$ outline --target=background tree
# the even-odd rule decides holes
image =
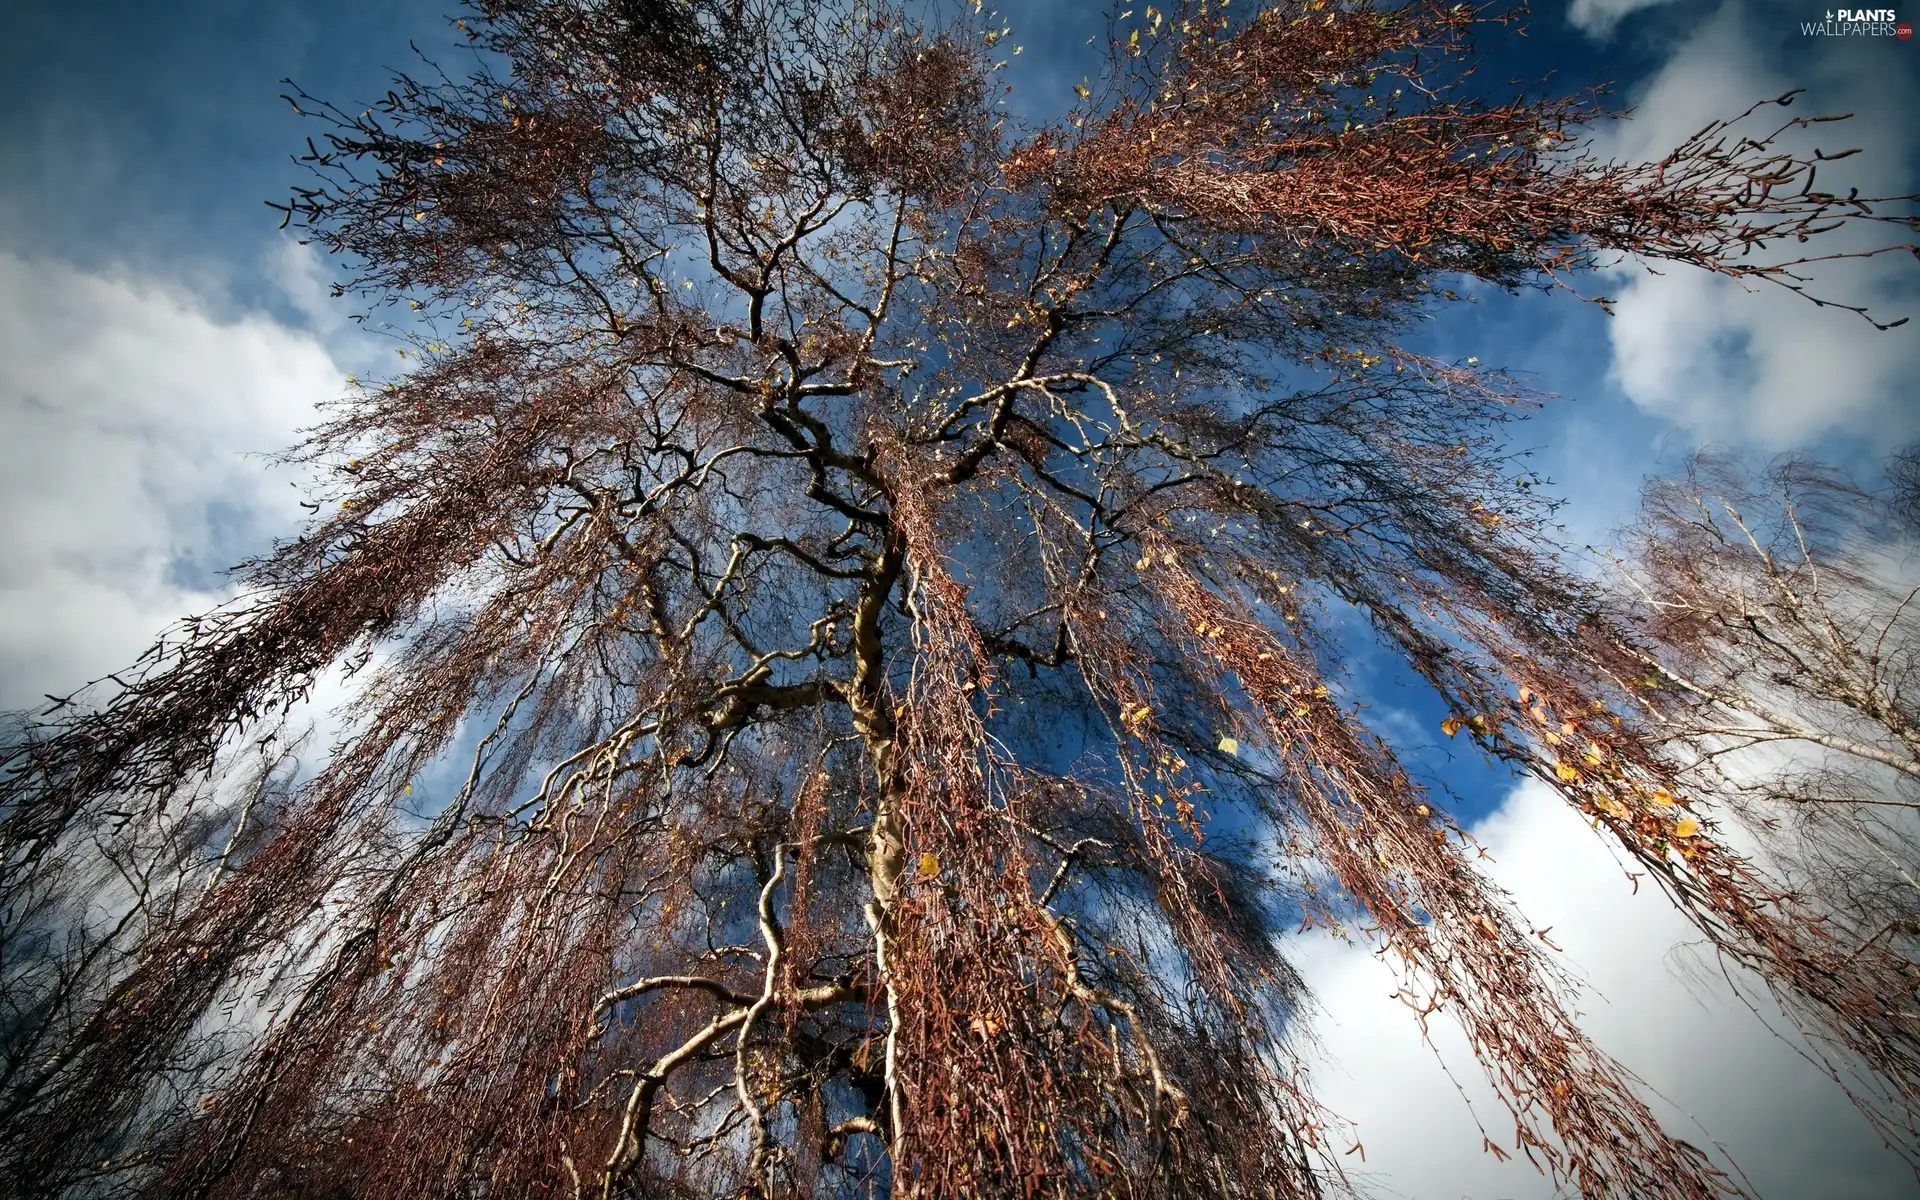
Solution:
[[[1395,339],[1463,274],[1506,288],[1561,281],[1619,251],[1799,288],[1798,261],[1768,255],[1849,222],[1906,222],[1910,200],[1831,196],[1765,122],[1791,95],[1704,130],[1657,164],[1599,163],[1579,151],[1593,97],[1489,100],[1471,77],[1471,36],[1507,24],[1461,5],[1143,9],[1078,107],[1037,131],[1006,126],[998,31],[978,16],[772,0],[488,0],[470,10],[475,72],[407,78],[365,111],[292,98],[326,128],[286,214],[341,257],[348,288],[409,309],[408,370],[352,389],[294,456],[319,474],[314,523],[247,569],[242,599],[175,629],[130,670],[22,725],[6,758],[2,901],[10,1003],[0,1101],[0,1164],[41,1190],[131,1188],[166,1196],[1135,1192],[1308,1196],[1342,1184],[1338,1139],[1285,1036],[1303,996],[1274,935],[1301,922],[1361,931],[1401,966],[1413,1015],[1457,1018],[1513,1116],[1517,1149],[1588,1195],[1710,1196],[1732,1189],[1700,1152],[1662,1130],[1624,1072],[1581,1034],[1539,939],[1473,869],[1474,847],[1340,693],[1337,605],[1357,611],[1454,705],[1452,728],[1557,787],[1653,874],[1708,933],[1894,1082],[1893,1115],[1914,1095],[1913,965],[1899,942],[1837,939],[1789,886],[1720,841],[1708,796],[1675,798],[1687,759],[1639,709],[1640,644],[1597,587],[1556,566],[1542,499],[1514,479],[1500,431],[1527,398],[1501,375],[1423,359]],[[314,770],[274,758],[287,714],[333,671],[355,683],[341,734]]]
[[[1752,479],[1735,460],[1696,457],[1684,478],[1649,486],[1627,576],[1662,655],[1649,661],[1647,688],[1673,692],[1664,714],[1695,747],[1717,738],[1725,744],[1719,758],[1773,743],[1799,743],[1841,756],[1878,776],[1876,782],[1845,783],[1837,776],[1792,771],[1772,776],[1766,795],[1792,804],[1920,806],[1911,790],[1920,779],[1919,641],[1914,624],[1920,589],[1910,585],[1913,527],[1903,515],[1902,458],[1896,459],[1893,486],[1883,494],[1868,491],[1832,468],[1801,458],[1783,458]]]
[[[1790,878],[1796,890],[1814,898],[1843,943],[1895,945],[1910,960],[1920,948],[1920,822],[1920,617],[1914,555],[1915,456],[1910,450],[1891,460],[1886,487],[1870,491],[1832,468],[1801,457],[1782,458],[1756,473],[1722,454],[1697,457],[1681,478],[1651,483],[1620,568],[1628,619],[1639,636],[1645,672],[1636,682],[1643,709],[1682,762],[1690,795],[1714,795]],[[1840,1075],[1859,1065],[1845,1054],[1829,1056],[1827,1066]],[[1849,1081],[1856,1094],[1872,1094],[1878,1081],[1856,1077]],[[1789,992],[1780,996],[1790,1009],[1806,1000]]]

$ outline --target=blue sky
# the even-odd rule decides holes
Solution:
[[[306,129],[279,98],[281,76],[345,105],[378,96],[412,41],[455,60],[440,4],[185,1],[162,5],[16,0],[0,8],[0,707],[14,707],[126,663],[166,622],[220,599],[223,567],[292,527],[298,493],[256,457],[286,443],[349,374],[395,360],[325,295],[327,263],[288,240],[263,202],[285,196]],[[1614,318],[1567,295],[1482,296],[1418,332],[1425,349],[1514,368],[1560,398],[1515,435],[1556,487],[1573,540],[1596,543],[1630,514],[1640,479],[1709,441],[1764,452],[1807,446],[1861,468],[1920,433],[1920,323],[1880,335],[1853,316],[1691,275],[1649,276],[1629,264],[1593,284],[1620,301]],[[1585,1006],[1602,1041],[1727,1145],[1765,1195],[1856,1197],[1914,1194],[1914,1185],[1838,1095],[1722,992],[1681,982],[1684,928],[1651,897],[1636,897],[1576,818],[1428,733],[1423,763],[1455,790],[1525,911],[1543,914],[1592,988]],[[1651,157],[1707,122],[1797,85],[1810,89],[1794,112],[1855,111],[1840,140],[1870,152],[1847,162],[1862,190],[1920,191],[1920,45],[1884,39],[1813,39],[1798,28],[1826,11],[1815,3],[1645,3],[1640,0],[1544,0],[1525,38],[1489,53],[1483,79],[1553,77],[1558,88],[1608,84],[1637,119],[1601,132],[1603,150],[1625,157]],[[1320,941],[1295,947],[1322,999],[1323,1089],[1368,1147],[1365,1168],[1383,1196],[1550,1196],[1529,1170],[1486,1157],[1453,1089],[1387,996],[1393,985],[1364,951]],[[1015,110],[1042,114],[1098,63],[1085,40],[1105,27],[1090,5],[1008,5]],[[1920,271],[1904,256],[1826,271],[1830,292],[1874,299],[1883,316],[1920,314]],[[1352,679],[1383,721],[1434,732],[1441,713],[1392,665],[1359,656]],[[1470,1060],[1442,1039],[1457,1075],[1471,1079]]]

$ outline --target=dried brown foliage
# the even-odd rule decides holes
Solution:
[[[755,0],[487,0],[470,15],[480,72],[407,81],[360,115],[294,96],[328,130],[286,215],[343,258],[352,290],[418,308],[409,371],[353,388],[296,454],[326,480],[312,527],[249,568],[246,599],[180,628],[131,670],[22,730],[6,757],[4,847],[9,1042],[0,1092],[0,1166],[42,1191],[125,1188],[164,1196],[902,1194],[1318,1195],[1345,1186],[1337,1121],[1317,1107],[1287,1033],[1304,999],[1277,936],[1300,921],[1360,929],[1402,965],[1414,1017],[1458,1016],[1513,1112],[1516,1149],[1587,1194],[1708,1197],[1733,1190],[1699,1152],[1659,1128],[1627,1075],[1580,1033],[1538,941],[1474,868],[1472,846],[1340,694],[1333,604],[1351,607],[1445,695],[1483,747],[1554,784],[1662,881],[1709,935],[1884,1071],[1908,1081],[1914,1037],[1877,993],[1900,963],[1844,953],[1790,887],[1713,836],[1710,797],[1671,799],[1691,761],[1637,706],[1640,634],[1554,559],[1538,501],[1499,452],[1499,428],[1526,400],[1503,377],[1422,359],[1394,341],[1461,271],[1506,287],[1562,278],[1617,250],[1800,286],[1793,266],[1736,256],[1840,222],[1901,220],[1908,198],[1843,200],[1811,190],[1813,163],[1718,125],[1652,166],[1594,164],[1576,153],[1588,99],[1483,104],[1464,65],[1482,18],[1462,5],[1149,12],[1144,37],[1119,43],[1100,100],[1016,140],[995,115],[994,33],[963,12],[937,28],[890,9]],[[352,685],[344,732],[313,772],[234,775],[330,669]],[[126,881],[80,904],[102,860]]]

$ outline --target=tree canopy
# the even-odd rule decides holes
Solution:
[[[1471,279],[1499,288],[1566,285],[1618,254],[1798,289],[1838,227],[1907,228],[1913,199],[1822,193],[1787,95],[1706,127],[1656,163],[1598,161],[1582,139],[1610,114],[1594,95],[1493,98],[1473,72],[1475,39],[1509,36],[1512,17],[1460,3],[1144,6],[1069,111],[1034,129],[1005,118],[1004,30],[975,9],[775,0],[478,0],[460,23],[478,53],[471,74],[425,66],[367,109],[291,95],[319,126],[285,219],[339,257],[343,290],[391,308],[412,332],[395,376],[355,383],[292,456],[318,477],[309,527],[245,568],[242,596],[173,630],[134,666],[17,727],[1,781],[6,1014],[0,1165],[48,1192],[126,1189],[162,1196],[1319,1195],[1344,1187],[1338,1119],[1317,1105],[1290,1030],[1306,998],[1279,935],[1319,924],[1374,942],[1401,972],[1410,1020],[1458,1020],[1514,1121],[1487,1134],[1588,1195],[1710,1197],[1738,1191],[1702,1152],[1661,1127],[1630,1076],[1581,1032],[1545,941],[1475,869],[1476,847],[1342,684],[1342,647],[1376,637],[1446,699],[1449,733],[1555,788],[1796,1016],[1887,1083],[1880,1119],[1907,1129],[1920,1084],[1911,939],[1858,939],[1730,835],[1741,814],[1697,781],[1697,744],[1675,737],[1648,672],[1683,669],[1602,583],[1560,562],[1543,493],[1513,460],[1503,428],[1535,399],[1500,372],[1414,353],[1405,332]],[[294,741],[286,716],[339,676],[351,693],[329,745]]]

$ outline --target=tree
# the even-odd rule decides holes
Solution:
[[[1913,625],[1920,589],[1910,585],[1911,530],[1901,530],[1898,492],[1878,496],[1824,465],[1797,457],[1774,462],[1759,480],[1750,480],[1731,459],[1696,458],[1684,479],[1649,486],[1628,579],[1647,629],[1646,641],[1663,652],[1648,658],[1643,690],[1668,692],[1659,715],[1689,749],[1713,745],[1708,761],[1735,757],[1759,747],[1791,742],[1812,746],[1866,773],[1806,771],[1803,760],[1769,775],[1763,794],[1785,805],[1920,807],[1912,790],[1920,780],[1919,642]]]
[[[1887,488],[1870,491],[1829,466],[1798,456],[1778,459],[1759,473],[1724,455],[1697,456],[1681,478],[1651,483],[1621,571],[1627,620],[1639,635],[1645,672],[1634,684],[1654,728],[1665,733],[1693,796],[1711,795],[1778,864],[1799,892],[1814,898],[1844,945],[1897,945],[1903,959],[1920,958],[1920,825],[1920,615],[1914,575],[1914,456],[1911,450],[1891,460]],[[1843,1053],[1826,1056],[1837,1076],[1857,1069],[1857,1060]],[[1852,1078],[1855,1094],[1872,1095],[1875,1080]],[[1888,1029],[1884,1053],[1895,1055],[1902,1033]],[[1779,996],[1791,1011],[1808,999],[1787,990]],[[1910,1089],[1910,1071],[1893,1079]]]
[[[1912,1081],[1912,964],[1887,942],[1844,952],[1787,887],[1714,836],[1708,797],[1666,803],[1685,764],[1637,709],[1638,644],[1598,586],[1556,565],[1547,504],[1516,472],[1500,434],[1528,397],[1500,373],[1422,358],[1396,339],[1465,275],[1505,289],[1562,282],[1617,252],[1800,289],[1800,260],[1769,255],[1844,224],[1902,221],[1910,198],[1835,197],[1761,122],[1792,95],[1700,132],[1657,164],[1595,162],[1578,139],[1605,111],[1591,95],[1490,102],[1471,74],[1472,37],[1509,24],[1461,5],[1143,9],[1096,87],[1046,128],[1016,131],[1001,115],[1003,32],[965,9],[936,21],[884,6],[768,0],[486,0],[463,23],[479,54],[467,78],[428,69],[364,112],[291,96],[326,132],[305,158],[317,178],[281,209],[345,264],[344,284],[410,321],[401,374],[356,385],[293,456],[320,476],[311,527],[246,568],[243,598],[175,629],[130,670],[22,725],[6,758],[4,880],[11,1039],[0,1094],[0,1162],[48,1190],[129,1186],[161,1196],[1141,1192],[1310,1196],[1341,1185],[1344,1144],[1286,1036],[1304,997],[1275,935],[1303,922],[1364,932],[1402,967],[1414,1016],[1458,1018],[1514,1116],[1519,1151],[1589,1195],[1712,1196],[1733,1190],[1702,1153],[1661,1128],[1625,1073],[1579,1031],[1541,941],[1473,869],[1474,848],[1342,690],[1339,612],[1356,611],[1443,694],[1482,747],[1558,787],[1663,883],[1722,948],[1798,996],[1875,1068]],[[340,676],[352,689],[335,745],[313,769],[280,757],[289,712]]]

